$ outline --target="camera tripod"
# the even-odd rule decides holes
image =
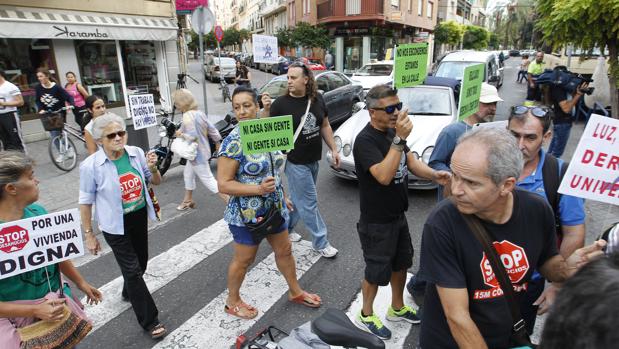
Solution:
[[[178,79],[177,82],[176,86],[176,90],[183,88],[187,88],[186,81],[186,79],[187,77],[193,81],[197,84],[199,84],[199,82],[188,74],[184,73],[179,73],[181,74],[177,74]]]

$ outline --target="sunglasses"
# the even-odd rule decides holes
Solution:
[[[392,114],[397,110],[402,110],[403,104],[404,103],[400,102],[399,103],[382,108],[373,108],[371,109],[377,110],[381,110],[386,111],[384,112],[388,114]]]
[[[118,136],[122,138],[123,137],[126,135],[126,131],[122,130],[114,133],[107,134],[105,137],[110,140],[113,140]]]
[[[512,108],[512,114],[515,115],[521,115],[525,114],[530,111],[532,115],[539,118],[543,118],[547,116],[549,111],[547,109],[539,107],[533,106],[515,106],[513,107]]]

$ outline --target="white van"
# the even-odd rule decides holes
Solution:
[[[499,67],[498,58],[494,52],[484,51],[477,51],[466,50],[462,51],[458,51],[447,54],[441,61],[435,71],[434,76],[456,79],[461,81],[464,74],[464,69],[468,66],[482,63],[485,65],[484,74],[484,81],[497,87],[497,90],[503,83],[503,68]]]

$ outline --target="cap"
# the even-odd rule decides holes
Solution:
[[[504,100],[500,98],[498,94],[498,90],[493,86],[487,83],[483,82],[481,88],[480,99],[478,100],[482,103],[493,103],[501,101],[503,101]]]

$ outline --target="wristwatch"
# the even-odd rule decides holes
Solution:
[[[396,135],[395,135],[393,139],[393,145],[400,146],[405,146],[406,144],[406,139],[403,139]]]

